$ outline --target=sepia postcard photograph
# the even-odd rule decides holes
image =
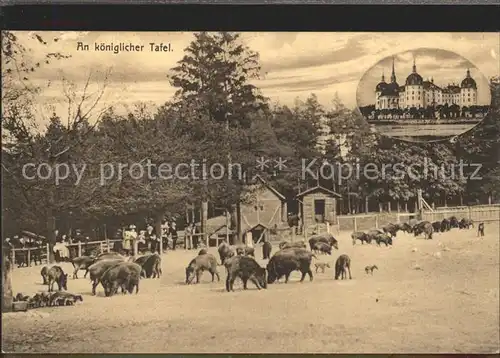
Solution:
[[[492,32],[170,32],[24,31],[4,30],[2,34],[2,351],[8,353],[359,353],[499,353],[500,117],[500,34]]]

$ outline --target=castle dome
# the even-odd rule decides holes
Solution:
[[[406,85],[422,85],[423,83],[423,78],[418,74],[416,70],[416,65],[414,60],[413,68],[412,69],[412,73],[407,77],[406,81]]]
[[[468,68],[467,72],[466,77],[461,83],[461,88],[470,88],[477,89],[477,86],[475,81],[470,75],[470,71]]]
[[[387,86],[387,83],[385,81],[385,77],[383,74],[382,77],[381,82],[377,84],[376,88],[376,92],[380,92],[384,91]]]

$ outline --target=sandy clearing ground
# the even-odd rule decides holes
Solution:
[[[180,250],[163,255],[163,275],[160,280],[148,279],[141,280],[139,294],[106,298],[100,285],[97,298],[90,296],[91,285],[88,279],[68,280],[69,292],[84,294],[84,302],[74,307],[42,308],[23,313],[3,314],[3,350],[7,352],[48,353],[267,353],[317,352],[358,353],[493,353],[499,350],[499,234],[498,223],[487,225],[484,239],[477,239],[475,230],[458,230],[436,235],[434,240],[417,239],[400,232],[392,248],[369,245],[352,245],[349,232],[339,235],[339,251],[330,256],[318,255],[319,260],[330,262],[332,268],[324,274],[316,274],[313,282],[298,283],[299,274],[294,272],[290,283],[269,285],[267,290],[257,291],[250,282],[248,291],[242,291],[240,283],[232,294],[224,292],[225,270],[220,266],[221,282],[210,283],[210,274],[204,274],[201,285],[184,286],[184,268],[196,252]],[[40,266],[13,270],[13,292],[33,293],[47,288],[41,284]],[[351,256],[353,281],[333,281],[333,263],[342,252]],[[365,274],[364,267],[375,263],[379,268],[372,277]],[[65,271],[72,272],[71,264],[62,264]],[[258,246],[257,257],[262,264],[261,250]],[[440,251],[441,257],[433,256]]]

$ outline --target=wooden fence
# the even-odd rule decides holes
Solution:
[[[417,213],[387,212],[379,213],[355,215],[341,215],[337,216],[337,230],[342,231],[365,231],[374,228],[378,228],[391,223],[399,223],[408,222],[410,219],[419,217]]]
[[[491,205],[479,205],[471,206],[449,207],[443,207],[437,208],[432,211],[424,210],[422,214],[422,220],[426,220],[431,222],[444,220],[442,219],[456,216],[459,220],[463,218],[468,218],[478,222],[492,222],[500,220],[500,204],[493,204]]]
[[[66,244],[70,252],[70,257],[78,257],[84,255],[84,250],[93,251],[97,251],[101,253],[109,252],[113,243],[121,240],[105,240],[101,241],[94,241],[86,243],[78,242],[79,243]],[[10,250],[11,260],[13,269],[16,263],[16,257],[21,257],[20,259],[26,258],[26,261],[31,265],[32,260],[35,256],[34,251],[40,251],[40,258],[42,262],[48,263],[48,259],[50,256],[50,251],[49,244],[47,244],[43,247],[33,248],[15,248]]]
[[[85,254],[85,251],[90,252],[94,251],[98,253],[111,252],[114,242],[120,242],[123,240],[114,239],[110,240],[93,241],[85,243],[79,242],[77,243],[67,244],[70,254],[70,258],[79,257]],[[44,245],[46,246],[35,248],[15,248],[10,250],[10,259],[12,263],[11,268],[16,267],[16,261],[26,260],[30,266],[35,256],[35,251],[40,251],[40,256],[42,264],[44,263],[48,264],[50,255],[49,249],[49,244]],[[179,234],[176,247],[184,247],[185,243],[185,234],[182,230]],[[205,240],[203,232],[190,235],[193,237],[201,236],[202,240],[200,240],[200,246],[208,246],[209,243],[209,239]]]

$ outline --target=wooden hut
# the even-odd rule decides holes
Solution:
[[[299,193],[296,197],[299,202],[300,217],[301,217],[304,233],[310,234],[308,231],[313,228],[325,223],[325,222],[336,223],[336,202],[337,198],[341,198],[341,195],[333,191],[320,186],[316,186]]]
[[[261,177],[257,174],[254,178],[254,183],[251,184],[252,200],[241,204],[240,209],[240,226],[243,237],[248,237],[246,233],[251,232],[254,243],[260,243],[268,235],[270,229],[282,227],[287,222],[287,215],[286,198]]]

